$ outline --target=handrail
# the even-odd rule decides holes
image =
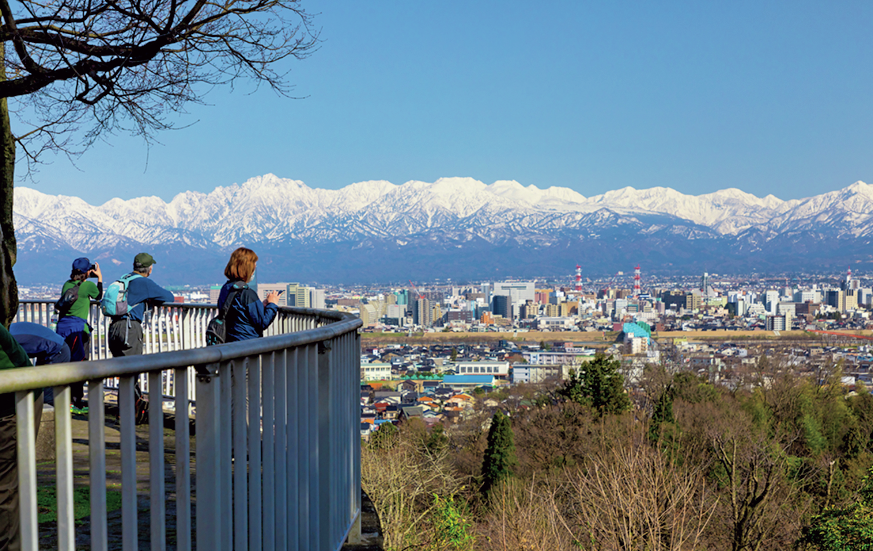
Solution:
[[[290,307],[280,307],[283,312],[290,314],[317,315],[314,320],[333,320],[337,322],[302,332],[283,334],[216,346],[179,351],[82,362],[78,362],[5,370],[0,378],[0,393],[6,393],[52,386],[67,385],[99,378],[115,377],[174,368],[180,365],[195,366],[228,361],[251,355],[260,354],[281,348],[297,347],[330,339],[363,326],[361,320],[345,313]]]
[[[41,387],[54,386],[58,524],[57,544],[61,550],[75,547],[73,445],[70,408],[72,383],[87,381],[89,478],[91,507],[91,550],[109,549],[106,492],[106,447],[104,437],[104,395],[110,383],[118,398],[121,462],[122,521],[119,536],[125,549],[137,547],[139,495],[134,401],[136,380],[145,388],[164,389],[149,409],[149,531],[153,550],[165,548],[167,536],[167,502],[174,500],[165,485],[164,406],[175,408],[175,501],[176,549],[197,549],[228,550],[288,548],[337,551],[345,541],[360,540],[360,451],[359,400],[361,319],[335,311],[283,307],[263,338],[205,348],[203,336],[206,324],[217,311],[216,306],[171,304],[157,309],[156,322],[143,324],[152,354],[36,367],[4,370],[0,379],[0,393],[15,392],[22,550],[38,550],[34,397]],[[52,308],[48,301],[22,301],[23,319],[48,325]],[[106,319],[92,306],[95,333],[92,337],[92,355],[107,356]],[[191,463],[189,409],[196,400],[196,460]],[[192,518],[192,475],[196,471],[196,523]]]

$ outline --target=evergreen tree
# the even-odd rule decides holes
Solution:
[[[661,428],[663,424],[671,424],[675,422],[673,411],[673,388],[667,388],[660,396],[654,407],[649,430],[649,437],[653,442],[657,442],[661,433]]]
[[[487,498],[491,490],[501,481],[511,476],[517,462],[510,419],[498,410],[493,417],[487,440],[487,447],[484,454],[482,470],[483,481],[482,488],[483,495]]]
[[[618,371],[620,367],[620,362],[610,359],[603,355],[598,355],[595,359],[587,363],[581,372],[572,371],[570,378],[557,393],[564,398],[593,408],[601,415],[621,413],[630,409],[630,401],[623,388],[624,378]]]
[[[810,525],[803,529],[803,536],[798,542],[800,548],[811,549],[822,551],[873,551],[873,468],[871,468],[864,480],[860,493],[859,501],[843,509],[828,509],[812,518]]]

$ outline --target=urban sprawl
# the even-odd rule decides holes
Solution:
[[[416,416],[428,424],[457,421],[476,405],[487,408],[491,391],[563,380],[600,353],[620,361],[631,393],[647,365],[664,365],[697,373],[721,385],[740,386],[752,379],[748,375],[764,357],[790,364],[801,374],[821,377],[824,370],[841,369],[844,385],[871,384],[872,344],[873,331],[871,279],[853,276],[850,269],[841,274],[770,276],[730,276],[706,274],[678,277],[651,276],[644,281],[640,268],[603,279],[583,278],[578,266],[575,277],[563,280],[506,281],[453,284],[449,281],[423,284],[321,288],[286,282],[256,284],[260,296],[281,289],[279,305],[344,311],[363,320],[361,370],[362,435],[366,438],[381,425]],[[216,304],[220,285],[203,288],[173,288],[177,302]],[[57,289],[21,287],[21,299],[55,297]]]

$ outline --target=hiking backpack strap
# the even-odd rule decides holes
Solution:
[[[229,292],[225,302],[218,314],[217,317],[222,320],[226,319],[234,300],[245,290],[249,288],[247,284],[241,281],[235,282],[232,288]],[[241,283],[243,287],[238,288],[236,283]]]

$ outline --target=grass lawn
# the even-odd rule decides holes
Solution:
[[[41,487],[37,489],[37,500],[38,522],[40,523],[57,521],[57,496],[55,487]],[[90,515],[90,494],[88,486],[74,489],[73,501],[74,511],[74,518],[79,519]],[[106,494],[107,506],[107,512],[111,512],[121,508],[121,491],[108,489]]]

